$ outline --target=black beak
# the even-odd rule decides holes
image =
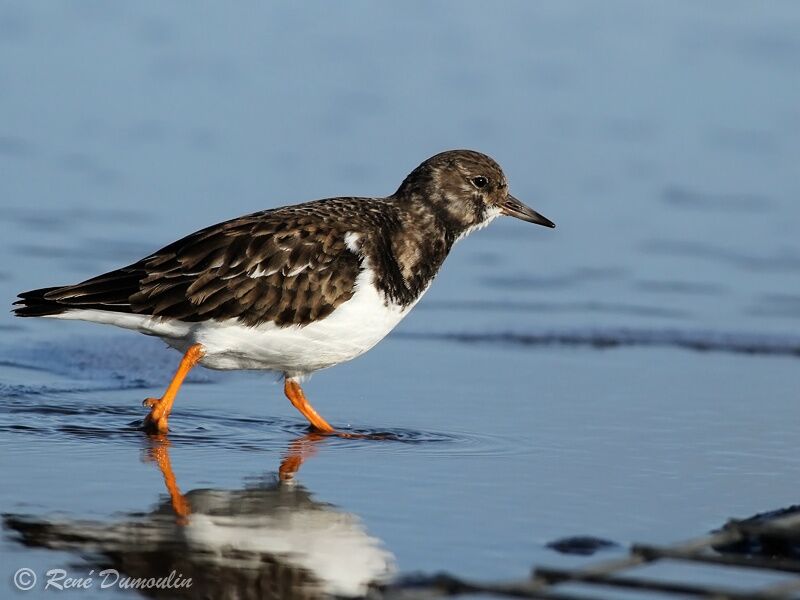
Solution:
[[[509,194],[501,207],[503,214],[510,216],[529,222],[549,227],[554,228],[555,224],[551,221]]]

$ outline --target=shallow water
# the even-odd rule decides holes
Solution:
[[[547,542],[572,535],[595,535],[621,544],[669,542],[701,534],[726,520],[797,503],[798,354],[800,350],[800,185],[795,164],[800,148],[800,9],[794,3],[665,3],[505,3],[488,18],[485,4],[318,5],[316,19],[294,7],[252,5],[238,14],[215,4],[185,15],[176,4],[0,3],[0,190],[0,297],[10,302],[19,290],[76,281],[133,260],[196,228],[249,211],[335,194],[388,194],[418,161],[446,147],[475,147],[503,163],[514,193],[559,224],[554,232],[506,219],[460,243],[425,299],[386,341],[357,361],[317,374],[306,387],[310,399],[333,424],[366,437],[313,439],[271,375],[195,371],[178,400],[168,440],[147,438],[135,428],[144,397],[160,393],[178,358],[156,340],[86,324],[0,318],[0,510],[7,515],[0,551],[7,587],[15,570],[65,568],[78,577],[108,565],[135,574],[166,575],[172,567],[244,593],[285,584],[281,594],[356,593],[369,581],[398,573],[446,571],[486,579],[525,577],[532,564],[575,565],[587,559],[555,553]],[[73,595],[97,599],[110,593],[97,587]],[[282,464],[284,475],[297,468],[292,485],[277,482]],[[194,514],[183,517],[181,490]]]

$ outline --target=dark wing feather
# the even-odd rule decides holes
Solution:
[[[18,316],[40,316],[72,309],[94,309],[142,314],[191,321],[236,319],[251,326],[269,322],[282,326],[295,324],[302,325],[329,315],[337,306],[352,297],[355,280],[360,270],[360,259],[345,244],[346,221],[329,217],[329,210],[337,207],[336,201],[327,200],[258,213],[216,225],[194,233],[131,265],[71,286],[35,290],[21,294],[15,311]]]

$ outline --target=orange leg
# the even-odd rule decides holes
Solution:
[[[334,428],[321,416],[317,412],[310,404],[307,400],[300,385],[294,380],[287,378],[285,382],[284,390],[285,394],[292,404],[296,408],[303,414],[310,423],[313,430],[320,433],[334,433]]]
[[[173,509],[177,516],[178,524],[185,524],[189,515],[191,514],[191,507],[189,502],[186,498],[180,491],[172,468],[168,450],[170,441],[164,436],[151,436],[153,443],[148,453],[148,458],[156,462],[158,467],[161,472],[168,491]]]
[[[315,446],[327,436],[319,433],[309,433],[301,437],[292,441],[289,446],[279,468],[279,477],[281,481],[288,481],[292,479],[306,459],[314,455],[317,452]]]
[[[168,418],[177,393],[190,370],[203,358],[204,350],[201,344],[194,344],[187,351],[181,361],[177,371],[162,398],[147,398],[142,404],[151,408],[150,412],[145,418],[143,424],[145,430],[155,433],[168,433]]]

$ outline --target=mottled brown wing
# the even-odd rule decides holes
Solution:
[[[172,244],[132,265],[94,278],[77,285],[29,292],[30,297],[20,302],[32,307],[34,299],[65,310],[73,308],[91,308],[151,315],[190,321],[237,319],[250,326],[271,322],[280,326],[305,324],[328,315],[340,304],[352,296],[360,265],[359,257],[347,248],[343,231],[314,211],[295,210],[291,207],[251,215],[204,229]]]

